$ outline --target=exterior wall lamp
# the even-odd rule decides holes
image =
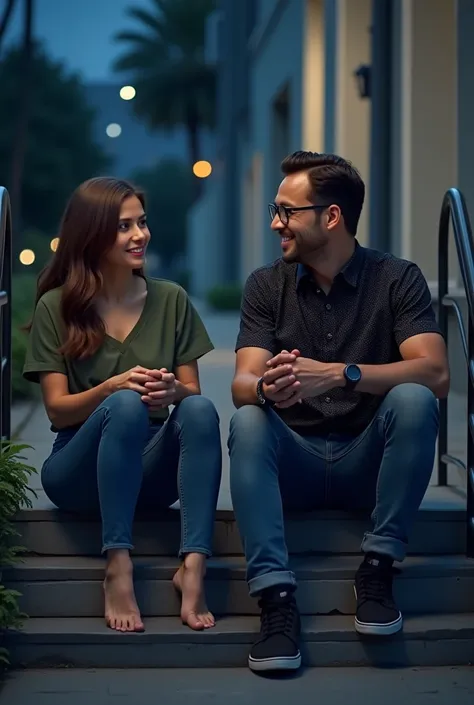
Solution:
[[[361,64],[354,72],[353,74],[356,80],[358,93],[361,99],[371,98],[371,80],[372,66],[365,64]]]

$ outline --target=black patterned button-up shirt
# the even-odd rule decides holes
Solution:
[[[362,246],[357,243],[353,256],[334,280],[331,290],[326,296],[303,265],[287,264],[281,259],[252,273],[246,283],[242,303],[240,328],[236,348],[262,347],[274,355],[284,350],[299,349],[302,356],[324,362],[330,362],[378,365],[401,361],[399,345],[411,336],[429,332],[439,332],[428,286],[419,268],[413,263]],[[277,410],[284,421],[294,430],[303,435],[325,435],[330,433],[359,434],[367,427],[384,397],[336,388],[323,395],[308,399],[288,409]]]

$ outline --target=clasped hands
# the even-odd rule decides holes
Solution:
[[[143,402],[148,403],[150,410],[157,409],[161,409],[166,408],[175,401],[177,389],[175,375],[164,368],[158,370],[149,370],[148,375],[154,379],[145,382],[146,394],[141,397]]]
[[[336,363],[325,363],[302,357],[299,350],[295,349],[291,351],[284,350],[266,363],[268,369],[263,376],[263,391],[266,397],[274,403],[276,407],[282,409],[290,407],[306,398],[318,396],[327,392],[335,387],[344,385],[343,369],[344,365]]]
[[[115,390],[128,389],[135,391],[141,394],[142,401],[148,405],[151,411],[166,408],[175,402],[177,391],[177,381],[174,374],[170,372],[165,368],[149,370],[141,366],[136,366],[130,370],[112,379],[111,382],[115,382],[114,386]]]

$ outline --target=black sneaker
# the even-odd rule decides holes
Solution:
[[[261,610],[261,625],[260,636],[251,649],[248,661],[250,670],[255,671],[296,670],[301,666],[301,656],[298,645],[300,630],[300,617],[296,602],[291,588],[286,586],[275,586],[277,587],[265,590],[259,602]]]
[[[402,627],[403,621],[402,616],[394,601],[392,587],[394,570],[392,566],[392,560],[387,557],[370,554],[364,560],[356,573],[354,590],[357,601],[355,624],[356,631],[361,634],[382,636],[391,635],[399,631]]]

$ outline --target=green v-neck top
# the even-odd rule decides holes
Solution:
[[[67,376],[70,394],[75,394],[91,389],[110,378],[139,365],[149,369],[165,368],[174,372],[177,367],[198,359],[214,348],[200,317],[183,288],[172,282],[158,279],[146,278],[147,296],[141,316],[132,330],[122,343],[107,334],[100,348],[91,357],[81,360],[67,358],[58,351],[65,339],[65,327],[61,312],[61,289],[55,289],[48,292],[40,299],[35,310],[23,373],[27,380],[38,383],[41,372],[58,372]],[[150,412],[150,419],[154,422],[164,422],[168,416],[168,409]]]

